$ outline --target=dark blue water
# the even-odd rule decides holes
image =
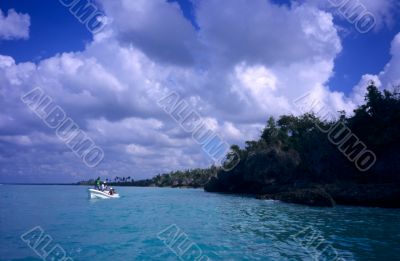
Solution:
[[[347,260],[400,260],[400,211],[375,208],[340,207],[330,209],[314,208],[271,201],[262,201],[246,197],[206,193],[201,190],[189,189],[129,188],[118,188],[122,198],[107,200],[88,200],[87,187],[75,186],[14,186],[2,185],[0,189],[0,260],[43,260],[21,238],[22,234],[37,226],[41,227],[45,234],[52,237],[51,245],[59,244],[73,260],[190,260],[199,253],[203,256],[201,260],[288,260],[334,260],[333,256]],[[179,235],[184,235],[184,240],[193,250],[195,246],[202,251],[190,256],[190,250],[183,253],[179,252]],[[317,241],[324,243],[318,246]],[[167,228],[166,232],[159,234]]]

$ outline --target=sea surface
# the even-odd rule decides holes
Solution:
[[[122,197],[118,199],[96,200],[88,199],[87,186],[47,186],[3,185],[0,189],[0,260],[43,260],[49,253],[48,260],[52,258],[51,248],[58,244],[72,260],[196,260],[288,260],[400,260],[400,210],[373,208],[352,207],[318,208],[283,203],[276,201],[263,201],[244,196],[207,193],[200,189],[138,188],[130,187],[116,188]],[[42,243],[51,238],[49,245]]]

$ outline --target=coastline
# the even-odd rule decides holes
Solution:
[[[389,209],[400,208],[400,184],[344,184],[310,184],[299,186],[272,186],[265,188],[263,193],[256,193],[244,190],[236,191],[231,187],[231,190],[218,189],[210,187],[211,182],[204,187],[194,186],[157,186],[153,184],[147,186],[128,183],[115,183],[111,182],[109,185],[115,187],[138,187],[159,188],[182,189],[202,189],[206,192],[212,193],[232,195],[244,195],[261,200],[274,200],[288,203],[318,207],[333,207],[337,205],[345,206],[389,208]],[[79,183],[2,183],[2,185],[33,186],[92,186],[95,184],[83,184]]]

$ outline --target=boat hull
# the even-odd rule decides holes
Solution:
[[[119,198],[119,194],[116,193],[112,195],[109,194],[108,191],[101,191],[93,189],[89,189],[88,191],[89,193],[89,197],[92,199],[98,198],[101,199],[115,198]]]

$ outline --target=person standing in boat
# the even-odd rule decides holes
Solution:
[[[98,191],[99,189],[100,191],[101,183],[100,177],[98,177],[95,182],[95,187]]]

